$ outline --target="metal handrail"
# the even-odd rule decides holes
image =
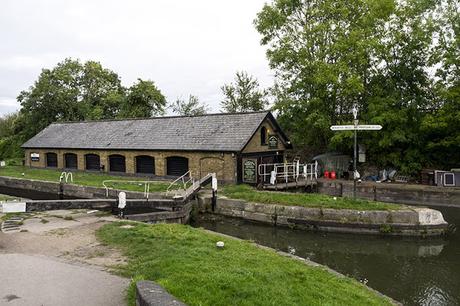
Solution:
[[[263,164],[259,164],[258,169],[258,174],[262,177],[262,181],[266,183],[266,176],[271,177],[274,171],[275,178],[274,176],[275,184],[279,179],[283,179],[286,183],[290,180],[293,180],[297,182],[300,176],[306,179],[309,178],[310,180],[317,179],[317,168],[318,164],[316,160],[315,163],[300,164],[298,161],[291,163],[283,163]]]
[[[65,182],[66,183],[67,183],[69,179],[70,176],[70,182],[74,183],[73,182],[73,176],[72,172],[67,172],[63,171],[60,176],[59,180],[60,184],[64,178]]]
[[[124,180],[104,180],[102,183],[102,184],[106,191],[106,197],[108,197],[109,189],[109,187],[105,184],[108,183],[129,183],[140,184],[144,184],[144,197],[148,199],[150,187],[151,182],[152,183],[156,183],[156,181],[148,181],[130,180],[132,181]]]
[[[176,179],[172,182],[171,182],[166,191],[166,194],[169,194],[171,190],[171,187],[175,185],[179,182],[181,181],[183,190],[186,192],[187,190],[187,184],[192,183],[192,186],[195,186],[195,181],[193,177],[192,176],[192,172],[189,170],[181,176]],[[187,180],[185,179],[188,175],[188,179]]]

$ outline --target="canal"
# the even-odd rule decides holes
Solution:
[[[457,232],[447,237],[425,239],[385,237],[366,235],[334,234],[330,233],[312,232],[273,227],[265,225],[252,223],[238,219],[223,218],[207,215],[195,221],[193,225],[248,240],[252,240],[260,244],[284,251],[294,253],[298,256],[315,261],[356,279],[406,305],[460,305],[460,234]],[[442,208],[436,207],[441,211],[448,222],[460,227],[460,208]]]

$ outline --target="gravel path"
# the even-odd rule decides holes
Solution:
[[[5,233],[0,232],[0,305],[56,306],[67,305],[125,305],[125,291],[129,284],[129,280],[111,274],[106,270],[114,265],[124,264],[125,260],[117,250],[109,248],[99,243],[95,235],[95,231],[106,222],[111,222],[117,220],[111,217],[91,215],[84,211],[51,211],[26,217],[19,232]]]

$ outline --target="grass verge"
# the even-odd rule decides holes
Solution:
[[[29,179],[33,179],[54,182],[59,182],[59,177],[63,170],[29,168],[24,166],[12,166],[0,167],[0,176],[4,176]],[[137,177],[117,176],[96,172],[97,173],[85,172],[73,172],[73,184],[97,187],[103,187],[102,182],[106,180],[135,181],[147,181],[152,179],[144,177]],[[123,190],[144,192],[144,184],[139,183],[113,182],[106,185],[110,187]],[[155,182],[150,184],[150,192],[165,192],[169,185],[168,182]]]
[[[294,193],[267,191],[259,191],[254,188],[247,185],[227,185],[223,187],[222,194],[230,198],[245,200],[251,202],[270,204],[274,204],[294,206],[299,206],[315,208],[351,209],[358,210],[395,210],[402,209],[406,206],[397,204],[372,201],[358,199],[354,200],[349,198],[336,197],[320,194]]]
[[[0,202],[6,201],[10,201],[12,200],[19,199],[11,196],[10,196],[2,194],[0,194]]]
[[[310,266],[291,258],[281,256],[272,250],[262,249],[248,242],[224,237],[188,226],[175,224],[160,224],[154,225],[131,223],[133,227],[120,227],[127,222],[118,222],[105,225],[97,231],[97,236],[102,242],[108,245],[119,247],[128,259],[127,265],[118,267],[117,271],[122,275],[137,280],[145,279],[155,281],[172,294],[189,305],[391,305],[387,299],[374,293],[358,282],[349,278],[336,276],[323,268]],[[134,306],[134,288],[132,284],[128,291],[128,303]],[[225,245],[224,249],[217,249],[215,245],[217,241],[224,241]]]

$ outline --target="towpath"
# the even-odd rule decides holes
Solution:
[[[67,305],[71,306],[76,305],[125,305],[125,291],[129,284],[129,280],[111,274],[106,270],[115,265],[124,264],[124,259],[116,250],[108,248],[98,242],[94,234],[96,230],[106,222],[114,221],[111,217],[98,216],[88,214],[84,211],[56,211],[36,214],[25,219],[17,232],[5,234],[0,232],[0,305],[41,305],[48,306]]]

